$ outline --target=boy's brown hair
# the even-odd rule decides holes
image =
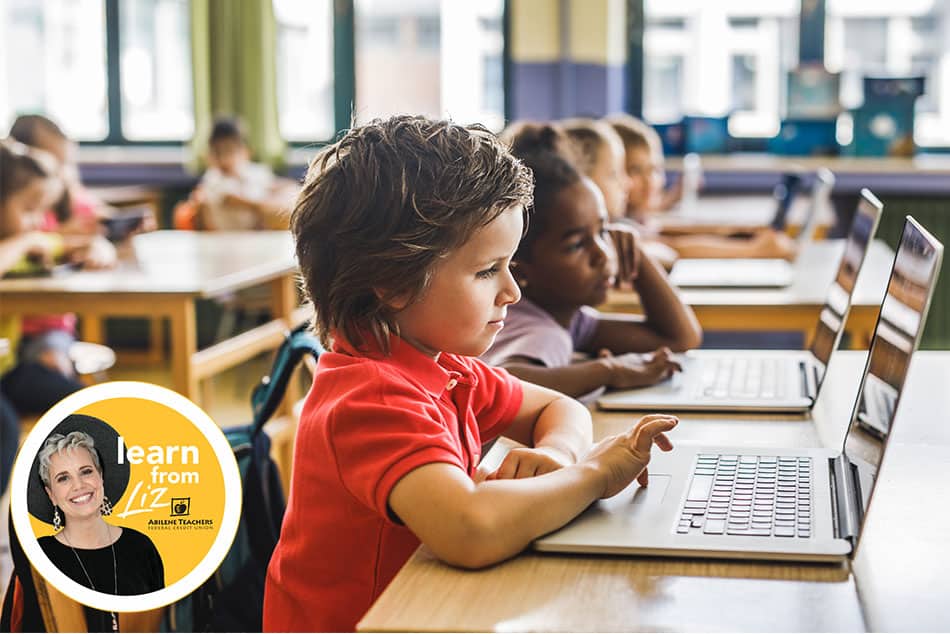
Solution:
[[[305,289],[315,308],[315,329],[326,347],[338,336],[359,350],[365,349],[366,337],[373,336],[381,349],[388,355],[390,334],[398,334],[393,303],[407,305],[422,297],[437,261],[466,242],[474,232],[514,205],[529,207],[532,195],[532,175],[487,129],[478,125],[464,127],[445,120],[434,121],[420,116],[401,115],[353,128],[312,160],[290,220]]]
[[[42,151],[35,150],[13,139],[1,139],[0,144],[0,239],[10,237],[14,233],[10,225],[10,221],[5,210],[8,199],[29,185],[35,179],[45,179],[51,177],[52,169],[50,164],[51,158],[47,158]]]
[[[623,142],[626,151],[638,148],[645,148],[652,152],[662,149],[660,137],[654,129],[643,121],[626,113],[616,113],[603,118],[606,122],[612,126]]]

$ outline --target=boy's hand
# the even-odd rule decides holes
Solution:
[[[510,450],[496,471],[487,476],[486,480],[512,479],[527,478],[542,475],[559,469],[574,463],[566,455],[552,448],[546,447],[518,447]]]
[[[591,465],[603,475],[604,487],[601,498],[607,498],[617,494],[625,488],[635,479],[643,486],[648,485],[648,475],[647,466],[650,460],[652,447],[654,443],[663,451],[670,451],[674,446],[665,434],[678,424],[678,419],[674,416],[659,414],[650,414],[641,418],[636,425],[624,434],[609,437],[594,445],[584,459],[584,463]]]
[[[612,223],[607,225],[607,229],[614,244],[618,261],[618,270],[615,284],[618,288],[624,282],[632,282],[638,275],[640,259],[639,241],[640,237],[635,228],[625,223]]]
[[[600,351],[599,356],[603,363],[607,364],[610,374],[608,387],[623,389],[653,385],[672,376],[674,372],[682,371],[682,367],[673,355],[670,349],[664,346],[644,355],[633,353],[614,356],[606,349]]]

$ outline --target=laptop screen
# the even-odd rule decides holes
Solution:
[[[821,215],[820,210],[830,205],[830,197],[836,181],[834,174],[826,168],[821,168],[816,172],[812,186],[812,191],[807,210],[798,234],[795,239],[798,247],[799,255],[807,244],[812,240]]]
[[[826,367],[841,338],[847,318],[857,278],[862,266],[882,212],[882,204],[868,189],[863,189],[845,244],[839,266],[819,315],[819,321],[809,349],[816,359],[816,384],[820,385],[824,378]]]
[[[795,173],[786,173],[782,175],[780,182],[773,188],[773,195],[777,202],[776,212],[770,224],[771,228],[777,231],[784,231],[786,224],[788,212],[802,185],[802,175]]]
[[[863,502],[867,504],[888,436],[913,353],[918,346],[938,274],[944,246],[912,219],[907,217],[871,344],[866,366],[844,445],[844,451],[851,463],[858,466]]]

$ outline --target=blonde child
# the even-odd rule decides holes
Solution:
[[[4,186],[0,190],[0,274],[40,272],[58,262],[64,261],[93,266],[108,265],[110,245],[100,238],[68,236],[37,230],[44,223],[44,212],[60,193],[55,162],[52,157],[11,140],[0,141],[0,181]],[[0,318],[0,336],[9,340],[9,353],[0,360],[0,389],[19,412],[30,414],[42,413],[64,396],[82,387],[77,380],[67,351],[74,341],[75,317],[71,315],[60,316],[57,328],[29,329],[30,319]]]
[[[570,140],[552,125],[525,123],[513,126],[504,134],[513,154],[532,170],[535,181],[534,202],[531,221],[513,261],[513,271],[524,297],[509,309],[505,327],[483,359],[504,367],[517,377],[578,398],[605,387],[626,388],[650,385],[669,377],[679,367],[669,353],[699,346],[702,333],[693,311],[684,304],[656,261],[634,241],[625,259],[633,265],[621,265],[616,254],[626,248],[626,233],[610,231],[605,201],[598,187],[574,166]],[[644,316],[606,315],[591,308],[606,301],[607,290],[620,278],[637,291],[644,309]],[[574,353],[583,353],[589,360],[573,362]]]
[[[663,192],[665,177],[663,152],[659,137],[653,129],[643,122],[627,114],[614,114],[605,119],[622,141],[624,169],[630,184],[625,216],[647,226],[651,226],[651,221],[656,212],[665,210],[674,204],[679,193],[675,187],[668,195]],[[705,233],[708,229],[692,232],[686,227],[678,227],[678,235],[664,235],[661,229],[658,235],[655,228],[648,229],[648,233],[674,249],[680,257],[698,258],[709,257],[763,258],[792,257],[795,252],[794,242],[786,235],[767,227],[757,231],[750,237],[734,237]]]
[[[200,227],[207,230],[255,230],[269,228],[282,228],[286,226],[285,213],[295,189],[290,181],[276,178],[267,166],[250,161],[251,154],[240,124],[232,118],[220,118],[215,121],[208,143],[208,158],[209,167],[204,174],[198,187],[192,195],[192,199],[199,207]]]
[[[588,410],[571,398],[519,380],[474,358],[488,348],[520,294],[508,267],[524,228],[524,209],[531,201],[530,173],[481,126],[464,127],[421,117],[399,116],[354,128],[313,161],[290,221],[305,286],[316,312],[316,329],[330,350],[322,354],[297,432],[291,491],[279,541],[268,570],[264,609],[264,631],[349,631],[421,542],[446,563],[468,568],[484,567],[516,555],[537,537],[563,525],[600,497],[613,495],[644,474],[653,442],[666,451],[672,447],[664,434],[677,423],[673,416],[646,416],[627,433],[590,446],[591,422]],[[530,446],[512,451],[488,479],[475,479],[482,443],[503,433]]]

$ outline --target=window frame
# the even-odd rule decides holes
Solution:
[[[170,140],[130,140],[122,134],[121,76],[119,61],[120,31],[120,0],[104,0],[106,24],[107,134],[102,140],[80,142],[82,146],[181,147],[190,143],[192,139]],[[332,0],[334,8],[333,30],[334,34],[334,127],[337,133],[350,125],[355,95],[355,0]],[[644,71],[643,63],[645,20],[644,0],[627,0],[627,61],[625,67],[625,110],[637,116],[642,116]],[[825,0],[819,0],[818,7],[809,20],[799,19],[799,61],[823,59],[825,43]],[[505,122],[511,120],[511,81],[512,73],[510,0],[504,0],[502,16],[503,42],[502,77]],[[762,152],[766,150],[767,137],[733,137],[735,152]],[[334,138],[308,141],[287,141],[288,148],[295,149],[323,146],[334,141]],[[917,146],[920,152],[950,153],[950,145]]]
[[[643,58],[644,50],[643,44],[646,24],[645,7],[645,0],[627,0],[627,48],[628,58],[625,79],[626,110],[637,117],[642,117],[644,74]],[[812,0],[800,0],[799,23],[799,63],[818,61],[824,64],[826,7],[826,0],[817,0],[817,7],[810,13],[810,19],[804,18],[801,6]],[[766,152],[768,137],[731,137],[733,145],[732,152]],[[921,145],[916,148],[919,153],[950,153],[950,145]]]

